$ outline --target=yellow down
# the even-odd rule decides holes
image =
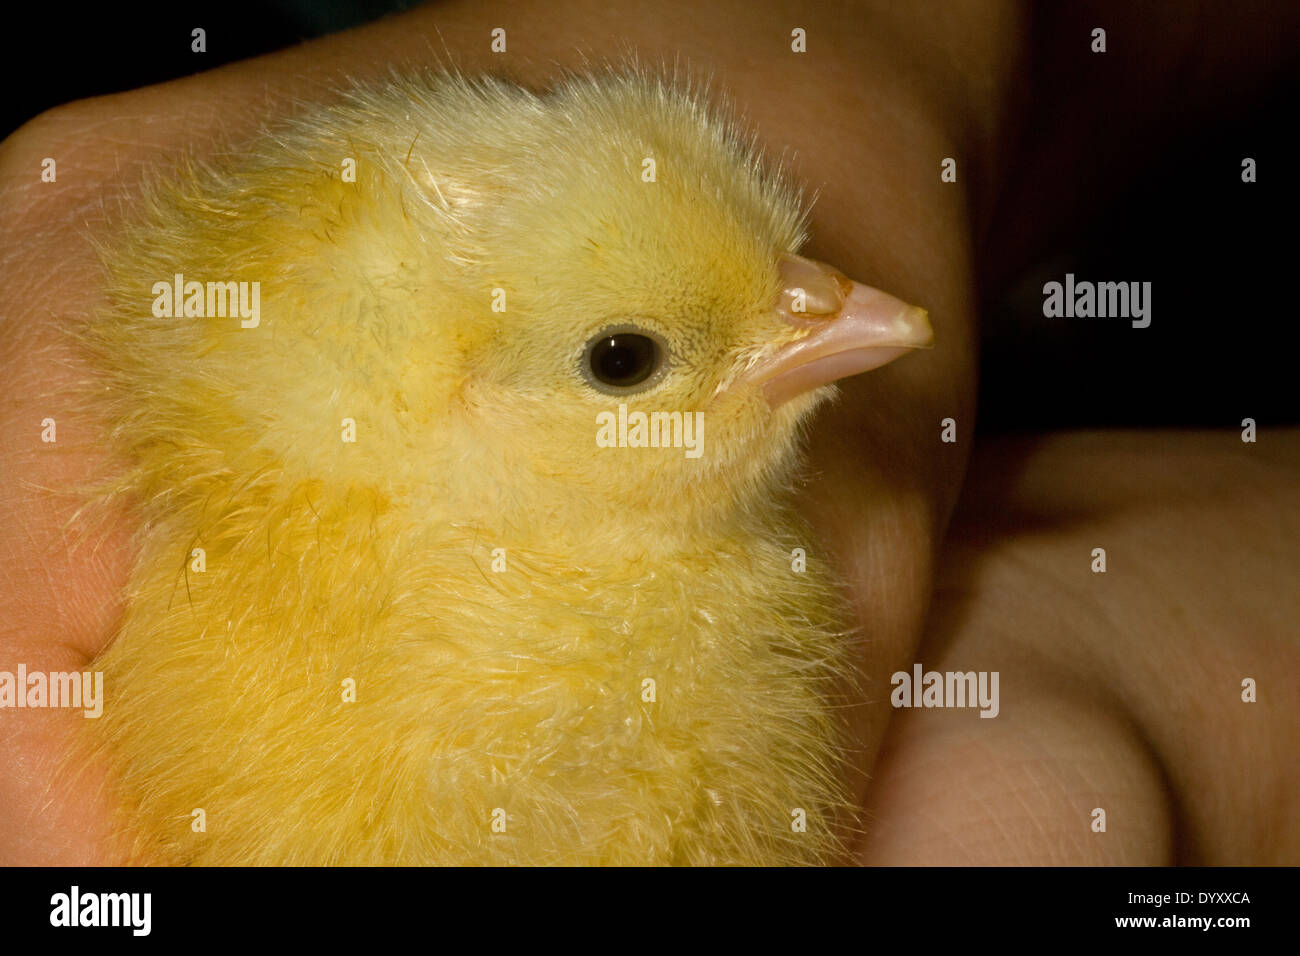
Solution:
[[[846,670],[840,612],[813,543],[787,507],[799,465],[798,430],[827,388],[772,410],[739,373],[797,334],[772,313],[780,293],[777,259],[804,242],[798,193],[761,163],[751,141],[689,89],[635,72],[569,79],[542,95],[499,82],[429,73],[355,89],[234,151],[152,183],[103,250],[109,304],[81,333],[103,376],[89,399],[110,410],[115,445],[134,465],[111,493],[133,502],[141,547],[119,635],[94,666],[106,673],[104,717],[86,722],[89,744],[111,753],[125,833],[142,860],[202,864],[779,864],[824,861],[839,847],[845,793],[838,718]],[[669,346],[667,371],[650,389],[621,396],[597,391],[579,371],[585,345],[603,330],[625,324],[649,331]],[[599,447],[597,415],[627,410],[703,413],[702,454],[692,459],[679,448]],[[155,284],[184,281],[259,283],[259,319],[159,312]]]

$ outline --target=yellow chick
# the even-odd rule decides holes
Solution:
[[[140,550],[119,635],[94,666],[105,673],[106,706],[90,731],[117,768],[123,828],[140,860],[204,864],[789,864],[832,859],[851,820],[834,686],[848,675],[841,608],[811,540],[789,510],[800,428],[836,379],[880,365],[932,338],[925,313],[799,256],[805,215],[795,189],[763,164],[753,142],[691,90],[636,72],[566,80],[544,95],[495,80],[424,74],[357,89],[230,155],[156,184],[103,253],[110,303],[83,335],[104,377],[115,442],[135,464],[114,490],[137,502]]]

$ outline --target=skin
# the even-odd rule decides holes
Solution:
[[[1015,272],[1053,229],[1068,228],[1086,197],[1120,182],[1120,156],[1078,158],[1090,127],[1131,135],[1153,152],[1177,130],[1153,125],[1177,95],[1215,115],[1209,89],[1226,70],[1241,94],[1271,82],[1284,62],[1269,18],[1214,24],[1227,13],[1197,7],[1198,21],[1224,39],[1213,63],[1189,59],[1197,36],[1106,9],[1110,32],[1140,34],[1152,72],[1181,63],[1180,82],[1132,86],[1123,56],[1102,82],[1125,102],[1118,112],[1076,102],[1070,123],[1050,97],[1025,94],[1027,31],[1050,74],[1052,49],[1104,17],[1084,4],[1067,13],[1031,12],[1015,3],[973,1],[932,11],[891,3],[819,12],[735,3],[664,13],[616,3],[516,4],[507,17],[464,2],[429,7],[267,57],[131,93],[71,104],[37,118],[0,145],[0,376],[8,385],[0,450],[0,668],[81,669],[111,639],[132,554],[124,518],[87,525],[71,489],[116,467],[103,453],[102,422],[65,411],[60,396],[87,370],[61,342],[57,330],[95,307],[98,280],[89,241],[144,172],[239,139],[298,100],[324,95],[340,79],[452,55],[462,69],[503,69],[531,83],[604,54],[617,34],[647,62],[680,58],[712,71],[775,153],[792,150],[794,175],[820,190],[807,255],[929,310],[940,346],[845,383],[842,400],[821,414],[810,444],[814,474],[802,494],[817,546],[831,547],[863,631],[858,653],[869,694],[854,711],[858,780],[868,824],[855,856],[867,863],[1294,863],[1300,860],[1300,825],[1288,811],[1300,772],[1288,741],[1300,723],[1300,704],[1279,678],[1300,666],[1294,569],[1300,566],[1300,433],[1272,431],[1247,446],[1235,434],[1085,433],[988,442],[976,447],[971,482],[944,545],[973,444],[976,275],[986,287]],[[8,710],[0,720],[0,860],[9,863],[117,863],[103,787],[112,768],[93,765],[56,775],[80,715],[64,710]],[[888,676],[917,662],[937,670],[1000,670],[1003,713],[983,721],[969,711],[892,711]],[[510,31],[507,58],[488,54],[488,32],[499,25]],[[1104,577],[1087,569],[1093,547],[1106,546],[1112,565]],[[959,183],[939,183],[939,160],[958,157]],[[810,54],[789,53],[789,30],[807,29]],[[58,446],[39,443],[42,418],[58,419]],[[1259,680],[1259,702],[1240,702],[1240,678]],[[40,160],[57,158],[58,184],[39,182]],[[958,443],[938,442],[940,419],[957,420]],[[1092,808],[1107,809],[1107,833],[1090,831]],[[1047,201],[1062,211],[1058,218],[1029,215]]]

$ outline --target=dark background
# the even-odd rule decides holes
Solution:
[[[1087,426],[1193,425],[1240,428],[1241,418],[1254,417],[1261,428],[1300,421],[1300,393],[1297,389],[1297,308],[1289,294],[1296,279],[1295,203],[1288,198],[1289,156],[1283,148],[1293,132],[1300,88],[1293,82],[1241,107],[1227,124],[1195,130],[1154,164],[1123,194],[1097,197],[1092,226],[1043,251],[1038,262],[1007,288],[986,289],[980,395],[981,432]],[[0,45],[6,76],[0,131],[5,136],[38,113],[68,101],[160,82],[282,48],[416,5],[415,0],[274,0],[256,3],[203,1],[178,6],[162,4],[108,5],[70,12],[52,6],[35,27],[8,26]],[[1044,319],[1042,283],[1062,280],[1067,271],[1081,280],[1152,282],[1152,326],[1134,330],[1126,319]],[[1247,155],[1258,161],[1258,183],[1241,183],[1241,159]],[[197,25],[207,30],[207,53],[190,53],[190,31]]]

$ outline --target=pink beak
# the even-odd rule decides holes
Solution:
[[[852,281],[829,266],[798,256],[783,256],[781,266],[784,287],[778,311],[791,326],[813,329],[811,334],[762,359],[745,373],[741,381],[760,386],[773,410],[790,399],[837,380],[883,366],[914,349],[932,347],[934,335],[926,311],[880,291]]]

